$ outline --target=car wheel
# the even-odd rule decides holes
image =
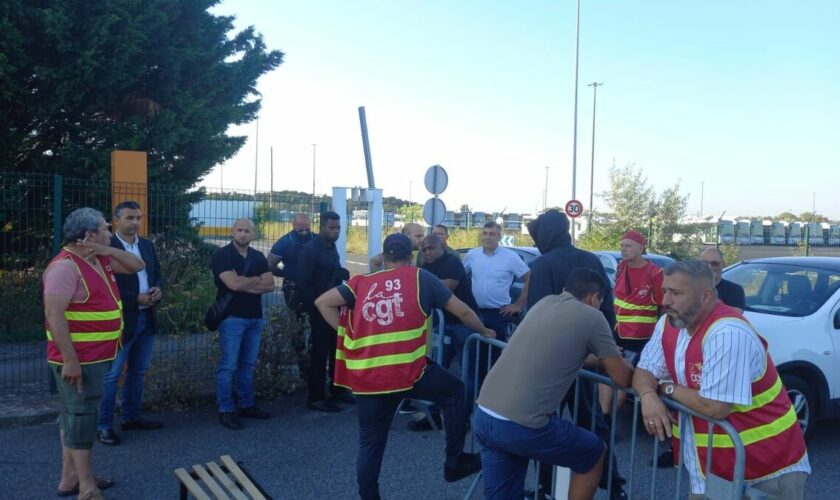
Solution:
[[[802,431],[806,439],[810,436],[815,419],[815,401],[813,398],[811,390],[802,378],[794,375],[783,375],[782,380],[792,404]]]

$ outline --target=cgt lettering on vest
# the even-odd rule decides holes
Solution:
[[[396,318],[404,318],[405,314],[401,307],[403,302],[403,294],[399,291],[402,287],[399,279],[387,280],[384,283],[384,290],[378,291],[379,283],[374,282],[365,296],[361,309],[363,317],[367,322],[372,322],[376,321],[380,326],[388,326],[392,324]]]

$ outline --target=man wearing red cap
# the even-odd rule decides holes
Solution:
[[[639,231],[629,230],[622,235],[620,245],[622,259],[618,266],[614,292],[614,308],[616,315],[616,324],[615,329],[618,339],[618,345],[627,351],[640,353],[652,335],[658,318],[663,296],[662,288],[663,274],[661,268],[643,258],[647,241]],[[600,403],[605,416],[609,417],[613,391],[606,386],[600,386]],[[619,394],[618,408],[624,402],[624,393]]]

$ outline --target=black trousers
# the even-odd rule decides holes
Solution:
[[[309,310],[310,324],[311,329],[310,340],[312,346],[308,385],[308,400],[312,402],[324,400],[326,396],[326,377],[329,372],[330,379],[334,381],[335,358],[337,333],[323,318],[317,310]]]
[[[360,497],[364,500],[377,500],[381,498],[378,487],[378,479],[389,432],[395,412],[402,399],[419,399],[432,401],[441,406],[444,419],[446,446],[446,461],[449,466],[455,466],[463,450],[466,433],[466,412],[464,396],[464,386],[461,380],[428,359],[428,364],[423,375],[409,391],[378,395],[357,395],[357,402],[359,429],[359,449],[357,461],[357,479]]]

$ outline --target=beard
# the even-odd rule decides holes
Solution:
[[[686,311],[680,313],[671,308],[666,308],[666,315],[668,316],[668,320],[672,327],[681,329],[686,328],[694,322],[701,307],[701,303],[700,300],[695,300]]]

